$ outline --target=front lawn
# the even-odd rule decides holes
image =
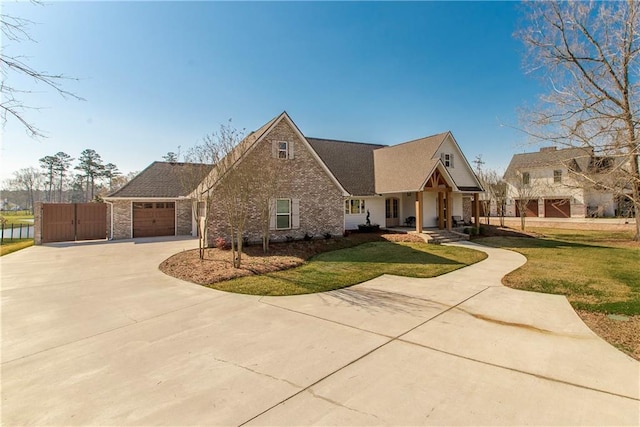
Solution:
[[[199,259],[197,250],[181,252],[167,259],[160,265],[160,269],[168,275],[224,291],[258,295],[291,295],[327,291],[360,283],[385,273],[417,277],[433,277],[482,260],[487,256],[482,252],[462,248],[427,244],[418,235],[370,233],[355,233],[347,237],[324,240],[298,241],[272,244],[269,254],[264,254],[259,246],[248,246],[243,253],[242,268],[236,269],[231,266],[230,252],[218,249],[207,249],[203,260]]]
[[[490,246],[513,250],[526,256],[527,264],[506,276],[502,281],[506,286],[524,290],[565,295],[587,326],[608,342],[640,360],[640,243],[631,241],[632,233],[623,232],[570,230],[540,228],[532,229],[539,238],[497,237],[480,238],[476,242]]]
[[[254,276],[237,278],[227,281],[215,283],[208,286],[219,290],[258,295],[293,295],[328,291],[353,285],[387,274],[424,278],[437,276],[477,262],[487,257],[484,253],[464,248],[416,243],[386,241],[365,243],[355,247],[323,253],[312,258],[300,267]]]
[[[603,234],[594,235],[593,231],[582,233],[577,230],[556,230],[554,234],[534,239],[528,238],[494,237],[475,240],[479,243],[512,250],[527,256],[527,264],[504,277],[503,284],[514,288],[532,291],[565,295],[575,308],[591,311],[629,315],[640,315],[640,247],[628,241],[630,247],[620,247],[619,236],[613,236],[613,243],[608,243]],[[588,236],[596,239],[590,241]]]

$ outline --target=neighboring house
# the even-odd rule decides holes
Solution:
[[[174,235],[196,235],[196,225],[195,218],[192,214],[192,199],[189,195],[193,192],[196,185],[189,184],[200,181],[211,171],[212,165],[181,163],[154,162],[120,189],[104,198],[105,202],[109,205],[108,214],[108,236],[112,239],[125,239],[139,237]]]
[[[274,240],[300,239],[307,235],[315,237],[342,235],[345,230],[355,230],[369,218],[371,223],[384,228],[409,225],[419,232],[425,227],[452,228],[453,216],[471,223],[472,201],[483,189],[452,134],[447,132],[392,146],[305,137],[285,111],[243,139],[239,146],[241,150],[231,154],[235,164],[261,165],[265,168],[276,165],[280,175],[270,223],[270,238]],[[228,238],[228,228],[222,208],[216,205],[216,185],[211,187],[213,203],[207,223],[209,240],[213,241],[218,237]],[[260,241],[262,236],[256,208],[249,211],[245,237],[250,241]],[[213,182],[219,171],[214,167],[206,181]],[[130,189],[125,193],[131,203],[138,194]],[[106,199],[121,198],[126,187]],[[127,210],[121,205],[114,216]],[[190,204],[185,200],[185,208]]]
[[[537,152],[517,154],[513,156],[504,176],[507,183],[507,216],[520,216],[517,200],[522,197],[528,199],[524,216],[533,217],[561,218],[580,217],[611,217],[623,214],[620,210],[622,205],[614,193],[592,185],[588,185],[580,178],[580,174],[586,174],[598,179],[609,179],[608,172],[613,167],[613,159],[594,156],[593,150],[585,148],[576,148],[558,149],[554,147],[544,147]]]

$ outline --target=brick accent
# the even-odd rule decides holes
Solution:
[[[113,214],[114,218],[113,223],[113,240],[124,239],[128,239],[132,238],[132,202],[128,200],[117,200],[113,202]],[[110,219],[107,220],[111,223]]]
[[[35,202],[33,207],[34,217],[34,245],[41,245],[42,243],[42,202]]]
[[[176,216],[176,235],[192,235],[192,200],[179,200],[175,202]]]
[[[469,224],[472,222],[473,212],[472,205],[473,201],[473,197],[469,196],[463,196],[463,220],[465,224]]]
[[[296,229],[282,230],[271,230],[272,241],[282,241],[288,238],[301,239],[307,234],[316,237],[320,237],[327,233],[337,236],[343,234],[343,197],[341,191],[330,177],[323,169],[307,147],[307,143],[302,141],[287,121],[281,120],[258,145],[248,153],[244,163],[255,164],[257,160],[262,167],[277,167],[274,162],[285,162],[278,188],[278,198],[299,199],[300,215],[300,227]],[[210,245],[218,237],[229,238],[228,227],[223,211],[215,203],[215,192],[213,198],[214,204],[211,208],[208,224],[208,237]],[[250,210],[245,236],[252,242],[260,242],[262,237],[256,210]],[[294,146],[294,159],[280,159],[272,157],[272,145],[273,141],[287,141]]]

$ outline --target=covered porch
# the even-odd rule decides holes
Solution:
[[[418,191],[382,195],[385,199],[385,228],[392,229],[407,230],[409,226],[415,232],[422,233],[424,229],[432,228],[451,231],[455,225],[473,220],[474,224],[479,224],[478,210],[479,200],[479,192],[462,191],[454,184],[452,180],[436,168]],[[472,195],[472,203],[476,205],[473,216],[464,213],[463,196]]]

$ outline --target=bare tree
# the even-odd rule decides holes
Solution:
[[[504,227],[504,206],[506,202],[506,184],[499,173],[492,169],[482,170],[484,169],[477,169],[476,174],[482,185],[485,190],[484,196],[481,200],[487,224],[489,225],[490,223],[491,208],[492,204],[496,206],[496,213],[500,218],[500,225]]]
[[[604,174],[602,169],[572,170],[574,174],[594,187],[608,190],[631,201],[635,209],[636,229],[635,240],[640,240],[640,151],[638,130],[640,126],[640,2],[632,0],[615,2],[563,2],[555,1],[527,3],[526,24],[517,34],[527,48],[525,62],[532,72],[540,74],[550,90],[541,99],[541,105],[529,111],[524,111],[522,117],[525,131],[536,141],[552,141],[555,145],[593,149],[594,158],[613,158],[613,166]]]
[[[18,55],[12,55],[8,53],[6,42],[22,43],[27,42],[34,42],[29,33],[30,27],[34,23],[27,19],[0,13],[0,26],[4,40],[3,47],[0,51],[0,71],[1,75],[0,92],[1,99],[0,104],[0,116],[4,126],[9,118],[16,119],[24,128],[28,135],[32,137],[44,137],[42,131],[26,117],[26,111],[31,108],[20,99],[22,95],[29,94],[31,90],[17,88],[8,83],[11,75],[17,75],[30,77],[36,83],[52,89],[64,98],[73,98],[79,100],[84,99],[62,88],[62,83],[66,80],[77,80],[60,74],[50,73],[37,70],[28,65],[24,56]],[[31,0],[33,4],[41,5],[39,1]]]
[[[36,201],[38,191],[41,189],[42,183],[42,175],[40,171],[33,167],[27,167],[14,172],[14,178],[9,181],[9,187],[12,189],[25,191],[27,195],[26,208],[33,213],[34,202]]]
[[[527,210],[530,202],[538,199],[542,191],[541,186],[534,180],[532,180],[528,172],[522,172],[517,170],[505,176],[505,180],[510,189],[510,193],[513,198],[521,220],[521,230],[525,231],[526,223]],[[504,191],[507,193],[508,189]]]
[[[111,163],[107,163],[107,164],[103,166],[102,175],[104,178],[108,179],[108,181],[109,191],[113,191],[113,181],[117,176],[121,175],[121,173],[115,164]]]
[[[239,266],[241,261],[242,241],[248,210],[248,184],[244,176],[236,172],[236,163],[243,155],[242,149],[247,146],[239,144],[243,139],[243,133],[234,128],[229,120],[229,124],[221,125],[218,131],[204,136],[200,144],[189,149],[184,157],[187,163],[211,165],[213,169],[203,178],[197,168],[192,168],[190,173],[183,174],[183,187],[193,189],[194,205],[192,211],[198,227],[200,258],[204,258],[204,251],[209,245],[208,224],[213,208],[220,210],[227,224],[230,238],[232,261],[234,267]]]

